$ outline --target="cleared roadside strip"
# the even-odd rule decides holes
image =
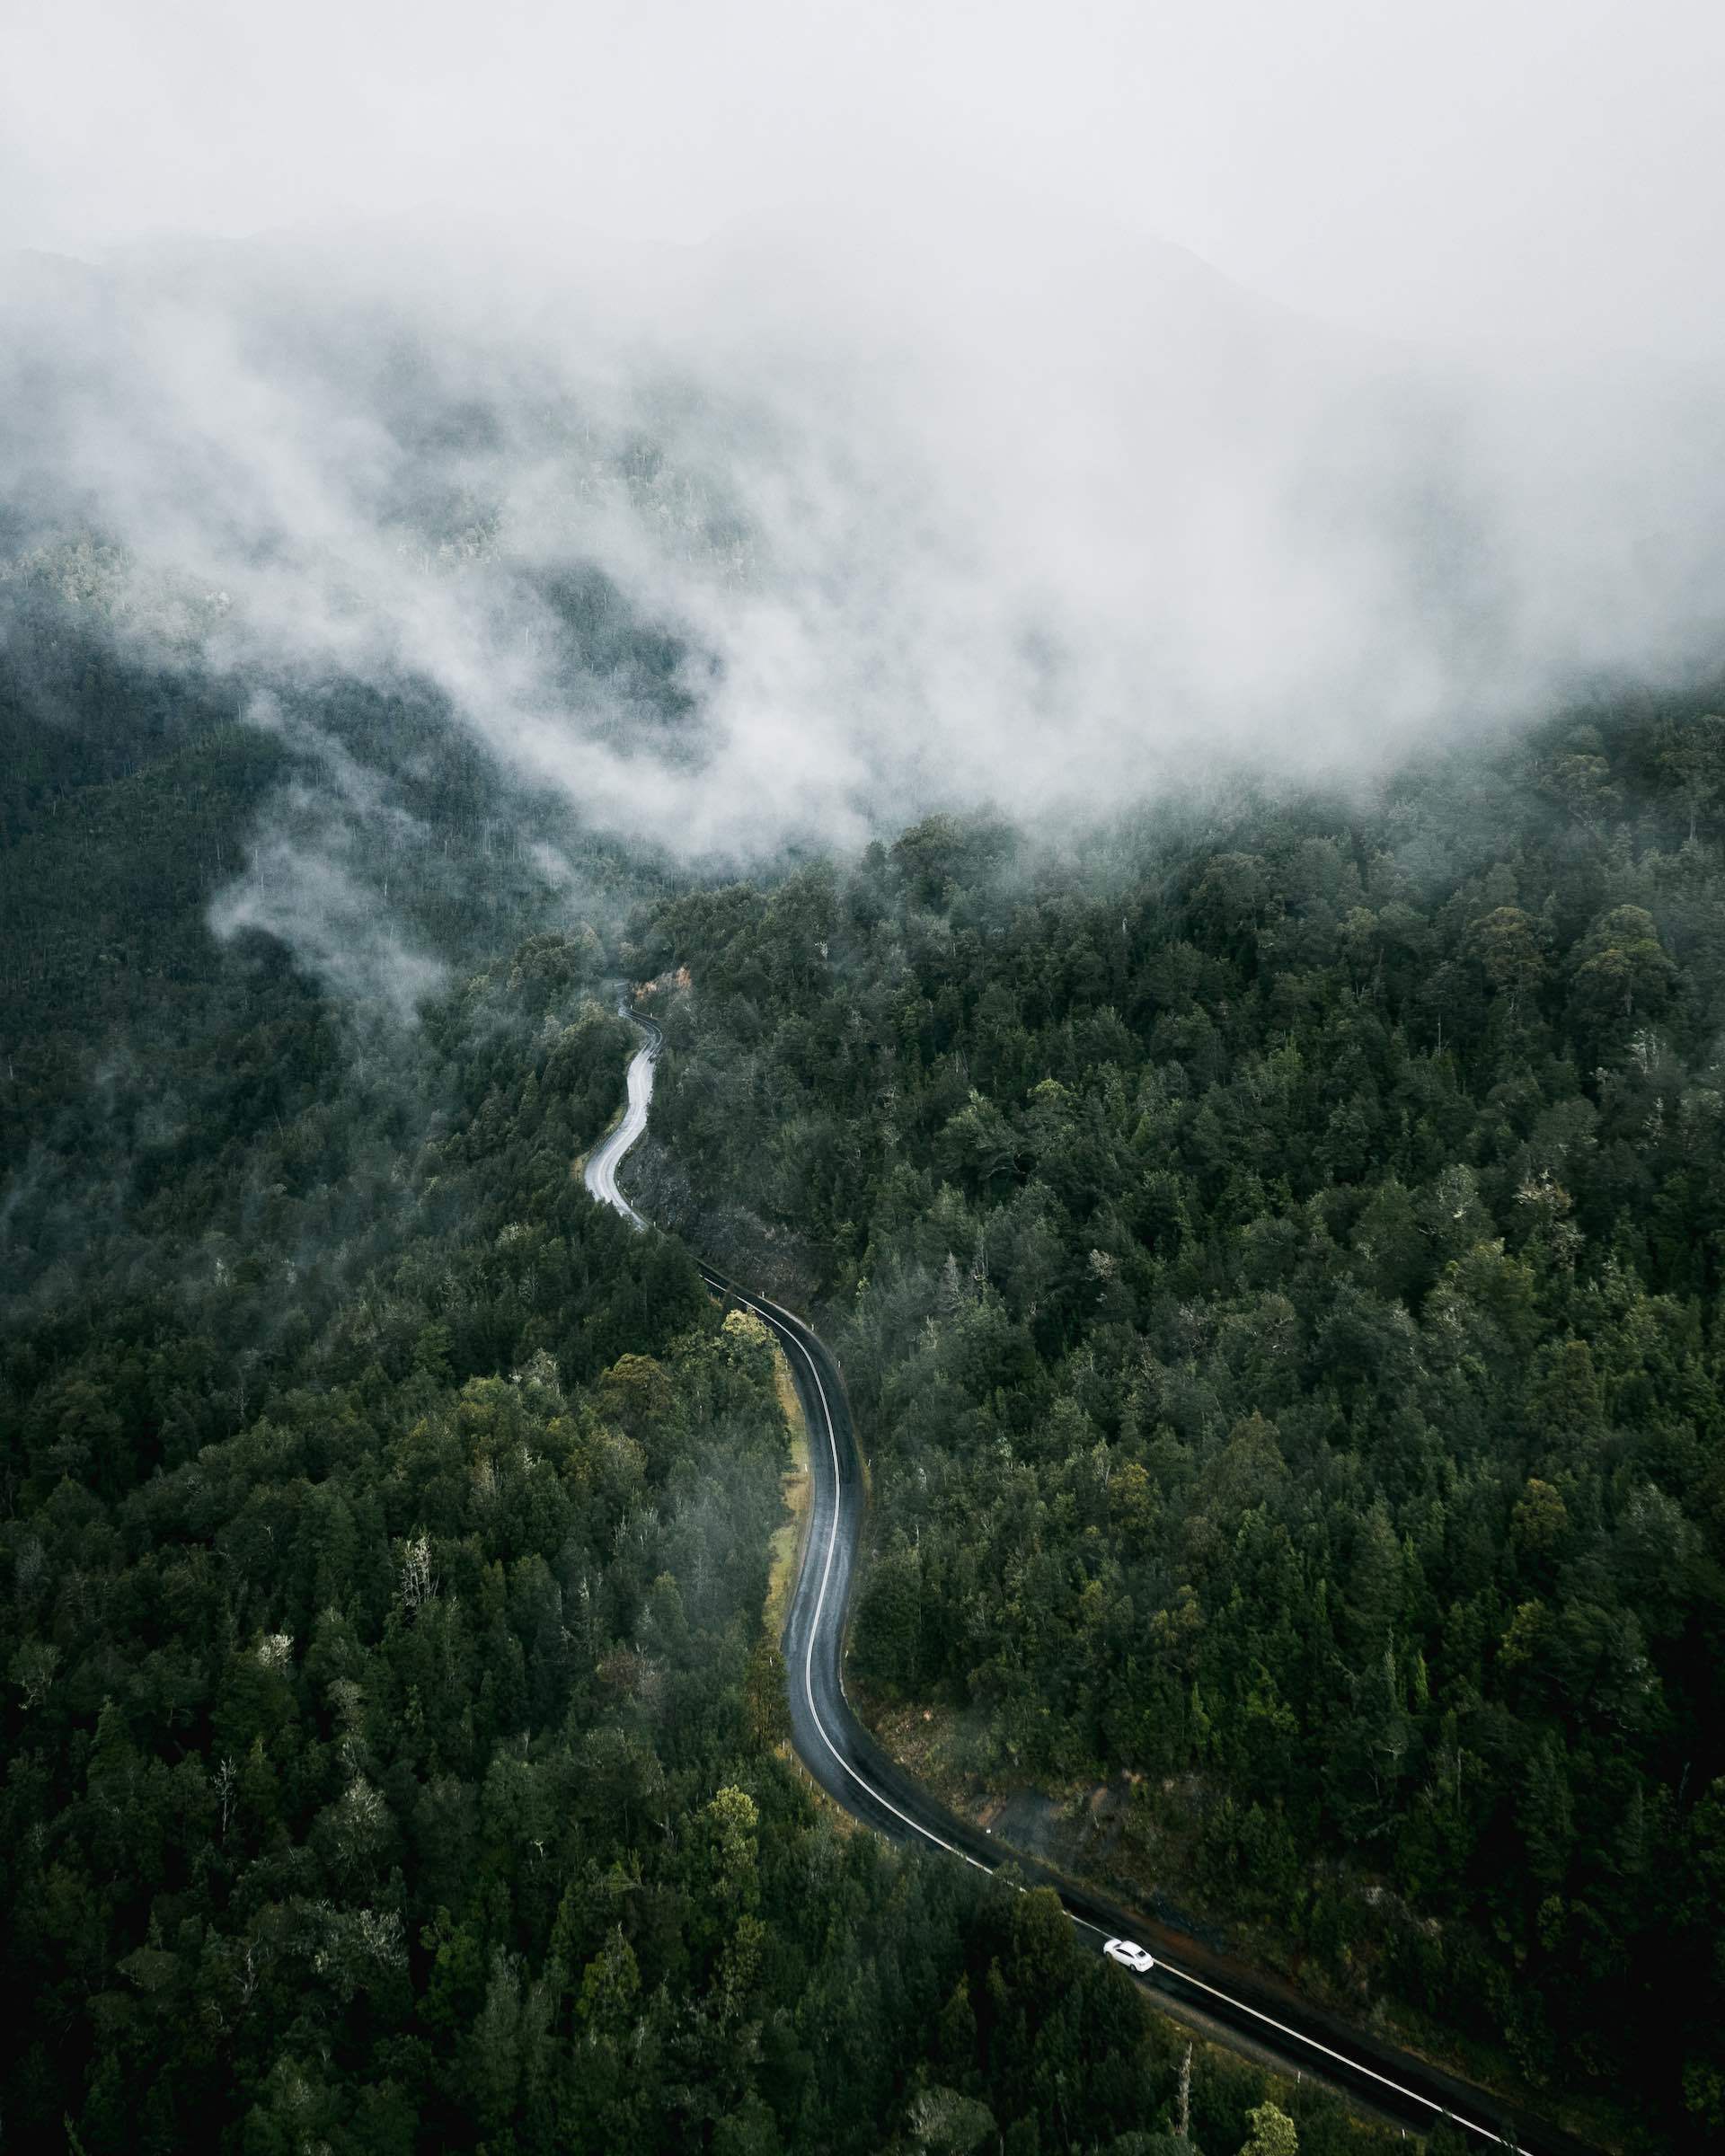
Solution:
[[[896,1804],[841,1751],[820,1716],[814,1681],[814,1651],[820,1636],[839,1546],[844,1476],[835,1421],[820,1367],[804,1336],[814,1337],[801,1319],[766,1298],[750,1294],[703,1261],[696,1262],[707,1286],[752,1311],[806,1365],[820,1407],[833,1472],[833,1500],[821,1574],[804,1650],[801,1683],[809,1719],[838,1769],[862,1791],[871,1805],[889,1814],[920,1839],[991,1877],[1013,1858],[990,1862],[949,1840]],[[1154,1973],[1204,1994],[1234,2015],[1245,2017],[1325,2063],[1431,2115],[1432,2125],[1446,2123],[1515,2156],[1535,2156],[1537,2152],[1167,1961],[1159,1952]],[[655,1064],[664,1038],[658,1027],[622,1004],[619,1009],[649,1036],[629,1067],[629,1108],[622,1122],[588,1159],[586,1185],[597,1200],[610,1205],[640,1230],[649,1224],[615,1187],[615,1169],[644,1130]],[[1105,1940],[1110,1931],[1074,1910],[1057,1881],[1050,1881],[1072,1924]],[[844,1697],[843,1654],[835,1657],[840,1696]],[[1146,1976],[1133,1979],[1152,1993],[1163,1988]]]
[[[755,1312],[780,1339],[795,1348],[809,1369],[822,1409],[833,1466],[835,1499],[820,1582],[804,1655],[803,1685],[810,1719],[836,1763],[877,1804],[929,1842],[988,1875],[996,1869],[943,1838],[893,1804],[841,1754],[821,1719],[815,1697],[812,1666],[815,1643],[819,1635],[837,1549],[839,1516],[838,1493],[842,1478],[836,1433],[826,1392],[817,1363],[797,1335],[801,1322],[766,1300],[748,1294],[703,1263],[699,1268],[708,1285]],[[842,1666],[838,1680],[843,1688]]]

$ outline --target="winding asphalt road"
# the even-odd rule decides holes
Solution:
[[[595,1199],[617,1210],[637,1229],[645,1230],[647,1222],[618,1188],[616,1175],[620,1163],[645,1131],[653,1087],[655,1067],[664,1042],[659,1026],[622,1006],[620,1011],[646,1035],[643,1045],[632,1059],[627,1071],[627,1099],[624,1115],[588,1156],[584,1170],[585,1185]]]
[[[1519,2156],[1591,2156],[1584,2144],[1552,2128],[1509,2118],[1503,2105],[1484,2092],[1347,2027],[1278,1982],[1242,1971],[1187,1935],[1118,1907],[951,1814],[884,1754],[851,1710],[844,1688],[843,1649],[865,1497],[859,1453],[841,1374],[828,1348],[800,1317],[703,1263],[700,1269],[712,1290],[757,1314],[784,1350],[809,1427],[814,1498],[783,1639],[794,1747],[806,1769],[846,1812],[898,1843],[923,1842],[986,1873],[1012,1865],[1024,1884],[1052,1887],[1076,1928],[1097,1947],[1114,1936],[1135,1939],[1154,1952],[1156,1966],[1140,1983],[1179,2017],[1237,2042],[1286,2072],[1324,2081],[1384,2118],[1425,2133],[1446,2118],[1476,2146],[1506,2148]],[[588,1158],[584,1176],[588,1191],[642,1229],[648,1224],[616,1187],[617,1168],[645,1129],[663,1035],[624,1004],[622,1010],[647,1038],[629,1066],[626,1113]]]

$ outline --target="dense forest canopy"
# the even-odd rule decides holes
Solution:
[[[1528,0],[1526,6],[747,0],[735,6],[22,0],[0,27],[0,2153],[273,2156],[1683,2156],[1725,2148],[1725,9]]]
[[[1011,1904],[852,1843],[855,1920],[841,1939],[814,1913],[833,1833],[786,1765],[763,1597],[786,1442],[763,1340],[719,1321],[688,1252],[744,1257],[832,1327],[876,1474],[851,1668],[887,1739],[928,1710],[950,1794],[1128,1788],[1120,1883],[1545,2107],[1649,2149],[1725,2124],[1718,2034],[1725,1768],[1716,1732],[1725,1500],[1720,1401],[1725,727],[1708,702],[1602,702],[1506,751],[1460,750],[1346,798],[1216,785],[1069,835],[940,815],[852,856],[792,859],[739,884],[572,826],[562,801],[494,766],[424,680],[237,679],[205,650],[120,638],[64,551],[29,557],[5,584],[0,1412],[6,1444],[8,1870],[15,2116],[117,2146],[134,2123],[119,2092],[148,2080],[145,2138],[168,2146],[207,2106],[236,2146],[314,2117],[331,2146],[534,2136],[611,2145],[622,2118],[588,2054],[587,1984],[628,1993],[632,2132],[673,2145],[935,2145],[984,2113],[1027,2147],[1060,2131],[1062,2075],[1097,2074],[1094,2145],[1177,2122],[1177,2053],[1089,1974],[1047,2037],[992,1938]],[[588,1203],[572,1170],[621,1100],[620,976],[654,977],[670,1045],[645,1187],[671,1236],[636,1237]],[[562,595],[582,660],[675,697],[659,632],[590,580]],[[739,1833],[782,1871],[721,1938],[693,1883]],[[1257,2088],[1202,2062],[1203,2150],[1231,2156]],[[815,2001],[867,1993],[868,2100]],[[746,2025],[759,2071],[677,2051],[691,1993],[721,2049]],[[571,1931],[574,1881],[598,1877],[624,1912]],[[923,1988],[890,1977],[915,1910]],[[1352,2130],[1322,2108],[1301,2116],[1308,2143]],[[936,1997],[976,2038],[933,2036]]]
[[[1441,758],[1362,800],[1287,799],[1172,808],[1057,853],[1003,825],[936,817],[850,867],[671,898],[634,923],[637,968],[691,984],[665,1001],[662,1208],[752,1191],[721,1232],[825,1309],[874,1459],[874,1531],[852,1657],[888,1727],[902,1701],[942,1709],[967,1787],[1079,1787],[1128,1773],[1139,1880],[1216,1915],[1362,2010],[1389,2009],[1424,2043],[1464,2041],[1547,2093],[1621,2099],[1638,2134],[1725,2131],[1725,1768],[1718,1712],[1725,1632],[1725,1349],[1718,1327],[1725,1236],[1725,720],[1698,704],[1600,709],[1500,755]]]
[[[274,685],[316,709],[316,738],[243,724],[231,683],[116,647],[60,589],[14,579],[0,667],[0,1715],[4,2126],[21,2148],[396,2152],[420,2148],[957,2151],[1286,2149],[1288,2109],[1308,2156],[1376,2145],[1335,2104],[1181,2043],[1112,1968],[1080,1954],[1057,1903],[845,1833],[788,1762],[780,1663],[761,1619],[789,1447],[765,1334],[706,1296],[686,1248],[593,1206],[574,1170],[621,1100],[629,1029],[615,1013],[606,923],[668,886],[663,862],[600,843],[506,788],[422,692]],[[225,916],[225,894],[282,832],[347,879],[324,919]]]

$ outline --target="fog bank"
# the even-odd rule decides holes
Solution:
[[[1482,373],[1332,329],[1252,296],[1182,252],[1056,216],[948,215],[885,245],[867,224],[781,216],[692,247],[600,244],[411,220],[252,243],[143,248],[97,265],[38,256],[15,264],[0,321],[0,471],[11,538],[0,577],[50,584],[119,639],[145,640],[277,687],[270,723],[291,723],[296,685],[428,683],[506,769],[599,827],[659,839],[686,856],[746,858],[788,841],[840,844],[929,808],[987,800],[1013,813],[1101,811],[1204,766],[1365,775],[1432,734],[1510,724],[1605,676],[1671,677],[1716,661],[1723,604],[1713,565],[1725,459],[1712,393],[1645,368]]]

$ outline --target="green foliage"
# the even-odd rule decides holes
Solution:
[[[686,1251],[590,1204],[573,1169],[621,1100],[628,1030],[608,1008],[602,939],[585,923],[547,922],[519,834],[495,827],[483,781],[411,699],[346,698],[320,721],[359,764],[394,764],[432,842],[364,873],[452,970],[404,1028],[323,994],[262,933],[216,949],[204,919],[290,754],[212,688],[106,664],[85,684],[71,656],[91,648],[49,607],[23,685],[8,643],[0,787],[4,1189],[0,1194],[0,1892],[6,2131],[19,2145],[109,2151],[783,2149],[1102,2145],[1169,2108],[1175,2062],[1135,1994],[1075,1954],[1065,1919],[946,1862],[924,1864],[833,1828],[776,1751],[750,1696],[785,1445],[764,1329],[713,1308]],[[785,995],[818,978],[836,922],[836,880],[815,870],[771,899]],[[1261,2084],[1215,2076],[1215,2103],[1234,2125]],[[562,834],[597,881],[606,857]]]
[[[639,917],[631,932],[656,968],[686,966],[657,1116],[696,1189],[749,1198],[768,1254],[792,1232],[806,1240],[874,1466],[874,1548],[862,1573],[854,1666],[880,1696],[946,1701],[995,1779],[1137,1777],[1146,1839],[1191,1858],[1167,1886],[1266,1931],[1363,2007],[1386,1994],[1425,2027],[1493,2044],[1538,2083],[1620,2095],[1669,2126],[1715,2101],[1725,1901],[1695,1878],[1690,1836],[1725,1763],[1716,1708],[1725,1657],[1725,1348],[1718,1323],[1725,1237],[1725,903],[1714,722],[1678,716],[1563,729],[1491,764],[1462,757],[1399,781],[1376,807],[1261,803],[1189,826],[1174,809],[1113,835],[1100,868],[941,821],[854,866],[822,950],[782,957],[783,888],[683,895]]]
[[[1298,2136],[1293,2121],[1273,2103],[1264,2103],[1249,2115],[1250,2134],[1240,2152],[1240,2156],[1297,2156]]]

